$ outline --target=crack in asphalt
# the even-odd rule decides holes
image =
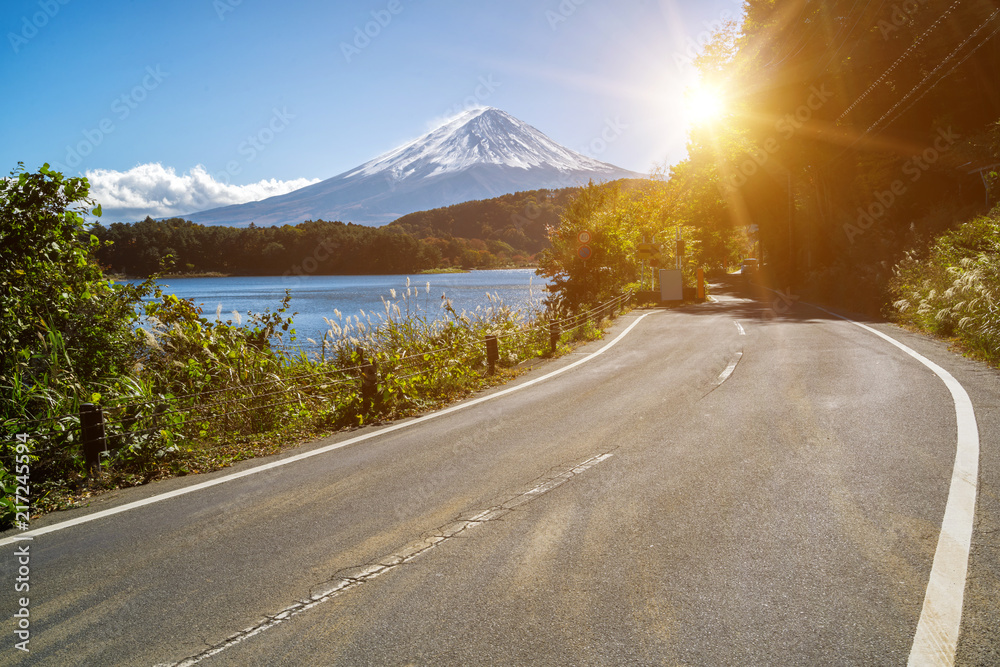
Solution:
[[[703,399],[713,392],[731,377],[744,355],[745,346],[741,344],[740,350],[735,353],[726,367],[720,374],[712,386],[701,398]],[[738,321],[734,321],[740,336],[745,336],[746,334],[744,327]]]

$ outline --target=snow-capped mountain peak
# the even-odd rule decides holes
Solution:
[[[195,222],[244,226],[253,221],[258,225],[296,224],[307,219],[321,219],[377,225],[387,223],[408,213],[526,190],[558,188],[640,175],[594,159],[563,147],[533,127],[496,108],[484,107],[465,111],[420,137],[342,174],[289,193],[254,202],[198,212],[183,216]]]
[[[464,112],[423,136],[364,164],[346,175],[348,178],[361,175],[369,176],[385,172],[392,174],[394,178],[418,176],[427,177],[466,169],[476,164],[492,164],[525,169],[544,166],[553,167],[560,171],[601,170],[611,166],[562,147],[531,126],[494,107],[483,107]]]

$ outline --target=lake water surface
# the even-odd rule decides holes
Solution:
[[[323,317],[336,321],[335,309],[344,317],[384,312],[383,299],[398,305],[403,312],[435,319],[443,316],[442,295],[449,299],[457,312],[488,308],[490,304],[488,294],[496,295],[507,305],[519,309],[541,309],[546,283],[531,269],[480,270],[467,273],[414,275],[253,277],[167,278],[160,280],[165,292],[191,300],[202,307],[206,317],[213,318],[220,307],[222,320],[235,319],[231,311],[238,311],[245,322],[247,311],[260,312],[278,309],[286,289],[291,290],[290,314],[295,311],[294,322],[300,346],[311,347],[306,338],[320,340],[329,328]],[[411,281],[407,297],[407,277]]]

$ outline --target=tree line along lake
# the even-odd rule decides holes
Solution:
[[[364,322],[368,314],[375,323],[379,314],[385,316],[385,302],[397,305],[402,314],[435,320],[447,317],[443,303],[446,298],[458,313],[482,311],[495,305],[490,296],[498,297],[502,304],[526,312],[542,310],[546,291],[545,279],[536,275],[534,269],[502,269],[452,273],[404,275],[269,276],[164,278],[158,281],[164,292],[192,301],[203,309],[203,317],[214,319],[237,321],[234,310],[245,323],[247,312],[259,313],[279,308],[287,288],[292,296],[287,316],[293,313],[297,339],[293,345],[307,350],[316,348],[308,339],[320,341],[330,328],[324,318],[343,324],[357,316]]]

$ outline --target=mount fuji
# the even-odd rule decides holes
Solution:
[[[640,174],[599,161],[563,147],[533,127],[496,108],[478,108],[463,113],[423,136],[342,174],[288,193],[253,202],[216,208],[179,216],[197,223],[212,225],[247,226],[251,221],[259,226],[297,224],[310,219],[383,225],[409,213],[526,190],[559,188],[624,178],[643,178]]]

